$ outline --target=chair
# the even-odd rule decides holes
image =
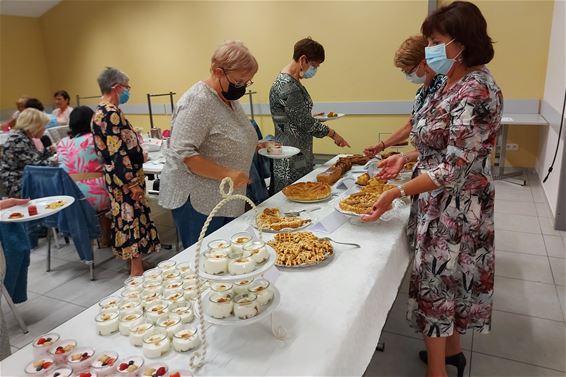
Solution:
[[[53,145],[55,145],[62,139],[68,136],[68,134],[70,130],[69,126],[54,126],[56,127],[47,128],[45,132],[46,135],[50,138],[53,143]]]
[[[0,300],[3,295],[9,307],[13,313],[20,327],[24,334],[26,334],[29,332],[27,327],[23,319],[20,315],[11,298],[9,293],[5,287],[2,281],[0,279]]]
[[[72,205],[56,214],[28,224],[28,232],[32,231],[39,224],[43,224],[49,227],[58,229],[62,234],[70,236],[74,243],[81,260],[89,265],[91,280],[95,280],[94,269],[95,265],[91,240],[97,239],[100,234],[100,227],[96,212],[86,199],[73,180],[61,167],[25,166],[22,182],[22,197],[28,197],[33,199],[49,196],[66,195],[74,197],[75,201]],[[47,234],[48,245],[47,266],[46,270],[49,272],[51,268],[51,235],[49,230]]]

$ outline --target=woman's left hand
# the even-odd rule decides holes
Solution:
[[[382,193],[374,204],[371,212],[361,217],[361,222],[370,222],[375,221],[381,217],[385,212],[391,209],[392,201],[398,197],[397,192],[398,189],[394,188],[386,191]]]
[[[350,147],[350,144],[340,135],[336,132],[335,132],[332,138],[333,139],[335,144],[340,147],[346,147],[346,146]]]
[[[6,209],[14,206],[27,204],[30,200],[30,199],[9,198],[4,200],[0,200],[0,209]]]

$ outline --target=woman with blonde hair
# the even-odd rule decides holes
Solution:
[[[405,141],[408,139],[412,126],[415,115],[423,106],[425,102],[443,83],[445,79],[445,75],[438,75],[426,65],[425,54],[425,48],[428,43],[426,38],[421,35],[409,37],[404,41],[396,52],[394,58],[394,65],[403,72],[407,80],[414,84],[421,85],[416,93],[411,115],[405,124],[385,140],[381,140],[377,144],[367,147],[363,152],[368,156],[373,157],[387,148]]]
[[[3,151],[0,166],[0,177],[5,188],[7,195],[11,197],[19,197],[21,193],[21,179],[25,165],[50,165],[50,158],[55,152],[54,147],[49,147],[40,152],[36,147],[32,139],[36,138],[39,139],[44,134],[46,125],[49,123],[50,119],[45,113],[33,108],[27,108],[20,113],[16,121],[15,129],[10,134],[3,147]]]
[[[160,205],[170,209],[184,247],[186,248],[197,241],[203,224],[215,205],[221,200],[218,188],[220,181],[225,177],[230,177],[234,181],[235,193],[245,194],[247,185],[250,179],[248,174],[257,145],[257,135],[238,100],[244,95],[258,69],[258,63],[246,46],[241,41],[226,41],[216,49],[211,58],[211,74],[206,80],[198,82],[185,92],[177,103],[172,122],[172,134],[170,140],[170,148],[166,150],[166,162],[162,173],[159,200]],[[244,202],[234,201],[225,205],[213,219],[208,228],[208,233],[213,232],[244,212]]]

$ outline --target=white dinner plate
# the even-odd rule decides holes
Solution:
[[[9,208],[0,211],[0,222],[25,222],[40,219],[54,214],[68,207],[74,203],[75,200],[72,196],[54,196],[41,198],[30,200],[30,202],[24,205],[16,206]],[[59,201],[60,200],[65,203],[60,207],[51,209],[47,208],[48,204]],[[37,215],[30,216],[28,213],[28,207],[31,205],[35,205],[38,211]],[[9,217],[14,213],[19,213],[23,215],[23,217],[10,219]]]
[[[315,115],[314,118],[321,121],[326,121],[335,120],[343,117],[346,115],[343,113],[335,113],[338,114],[334,117],[328,117],[328,112],[327,114],[326,112],[321,115]]]
[[[283,159],[291,157],[300,153],[300,149],[295,147],[289,146],[282,146],[282,154],[278,155],[269,154],[267,151],[267,148],[263,148],[258,151],[259,154],[266,157],[273,159]]]
[[[266,247],[269,254],[268,260],[264,262],[257,266],[256,270],[249,273],[237,275],[232,275],[228,273],[219,274],[217,275],[206,273],[204,267],[205,255],[206,251],[202,252],[200,258],[200,263],[199,276],[205,279],[216,281],[235,281],[253,278],[264,273],[265,272],[274,265],[277,258],[277,255],[274,249],[270,246],[266,244]]]
[[[220,319],[212,317],[207,314],[207,309],[209,302],[209,296],[213,292],[209,291],[203,295],[202,300],[204,308],[204,320],[212,324],[224,326],[246,326],[256,322],[260,321],[270,315],[280,304],[280,293],[274,285],[270,285],[270,287],[273,291],[274,295],[270,303],[259,307],[259,313],[254,317],[246,319],[239,319],[233,315],[226,318]]]

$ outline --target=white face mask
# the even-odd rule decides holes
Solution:
[[[421,85],[425,82],[426,75],[420,76],[417,75],[416,70],[413,71],[413,72],[409,74],[404,74],[406,75],[406,79],[412,83],[416,84]]]

